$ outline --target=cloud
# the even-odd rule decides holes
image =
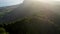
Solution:
[[[0,7],[5,6],[7,6],[19,4],[23,2],[23,0],[0,0]]]

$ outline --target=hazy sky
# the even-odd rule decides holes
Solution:
[[[0,0],[0,7],[7,6],[19,4],[23,2],[23,0]],[[37,1],[40,1],[44,3],[44,2],[49,3],[57,3],[55,2],[59,3],[56,1],[59,1],[60,4],[60,0],[36,0]],[[36,1],[34,0],[32,0],[34,1]]]
[[[6,6],[15,5],[21,3],[22,3],[23,0],[0,0],[0,7]]]

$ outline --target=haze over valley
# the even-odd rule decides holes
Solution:
[[[42,0],[44,1],[40,0],[41,1],[37,0],[24,0],[24,2],[20,4],[14,5],[12,6],[0,7],[0,24],[2,24],[1,27],[2,27],[7,31],[5,32],[9,32],[11,34],[60,34],[60,3],[59,5],[60,1],[48,1],[44,0],[46,1]]]

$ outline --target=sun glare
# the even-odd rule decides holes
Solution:
[[[46,3],[55,2],[60,2],[60,0],[31,0],[33,1],[37,1]]]

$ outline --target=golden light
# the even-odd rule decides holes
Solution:
[[[56,2],[60,2],[60,0],[30,0],[31,1],[37,1],[47,3]],[[28,1],[29,1],[29,0],[28,0]]]

